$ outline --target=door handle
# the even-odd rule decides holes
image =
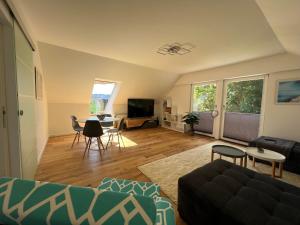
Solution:
[[[4,106],[2,108],[2,120],[3,124],[2,127],[5,128],[6,128],[6,110]]]
[[[217,110],[213,110],[211,113],[211,117],[214,118],[215,118],[219,115],[219,111]]]
[[[20,116],[23,116],[24,115],[24,111],[22,110],[20,110],[19,113]]]

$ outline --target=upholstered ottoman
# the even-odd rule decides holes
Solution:
[[[284,169],[288,171],[290,171],[294,173],[300,174],[300,143],[295,141],[278,138],[263,136],[261,136],[254,140],[249,143],[249,146],[254,147],[259,147],[268,149],[279,153],[284,155],[286,158],[286,160],[284,164]],[[264,163],[269,163],[261,160],[260,160],[256,160]]]
[[[300,189],[296,187],[274,179],[268,176],[257,173],[253,171],[222,160],[217,160],[195,170],[179,179],[178,184],[178,210],[182,218],[190,225],[197,225],[201,224],[210,225],[220,224],[225,225],[300,225]]]

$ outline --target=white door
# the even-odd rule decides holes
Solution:
[[[192,87],[192,105],[191,103],[192,108],[191,111],[195,113],[198,117],[199,118],[199,122],[193,126],[196,133],[199,133],[210,136],[213,136],[214,130],[215,117],[217,116],[216,93],[217,95],[217,83],[215,82],[206,82],[204,83],[194,84]]]
[[[243,143],[247,143],[252,140],[258,137],[260,133],[260,127],[263,116],[263,112],[264,88],[264,76],[253,76],[253,77],[225,80],[224,85],[223,101],[222,120],[222,126],[221,135],[222,139]]]
[[[22,174],[23,178],[31,179],[34,178],[35,173],[37,166],[36,132],[35,101],[35,77],[33,61],[33,53],[31,48],[24,35],[17,24],[14,22],[15,38],[16,57],[17,75],[18,89],[19,111],[20,128],[21,146],[21,158]]]
[[[9,174],[9,166],[8,151],[7,134],[6,103],[5,93],[4,66],[4,57],[3,28],[1,24],[0,25],[0,177],[3,176],[8,176]]]
[[[199,119],[199,123],[195,128],[195,132],[198,133],[209,136],[219,139],[220,137],[220,132],[221,116],[223,96],[223,80],[215,80],[217,81],[212,81],[199,83],[192,86],[191,111],[195,112],[199,115],[200,121]]]

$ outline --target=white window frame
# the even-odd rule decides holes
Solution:
[[[237,144],[248,145],[248,143],[242,141],[236,140],[229,138],[224,137],[224,127],[226,107],[227,91],[227,84],[233,82],[256,80],[262,79],[263,81],[263,87],[262,96],[261,109],[259,125],[259,131],[258,136],[261,136],[263,132],[263,128],[265,111],[265,107],[266,95],[268,74],[263,74],[265,75],[259,75],[242,77],[226,79],[223,80],[223,84],[222,105],[220,127],[220,138],[227,141],[237,143]]]
[[[213,84],[216,84],[216,92],[215,105],[215,109],[219,110],[218,109],[218,103],[217,105],[218,99],[218,81],[216,80],[211,80],[213,81],[208,81],[193,83],[191,89],[190,107],[190,111],[193,112],[193,102],[194,88],[197,86]],[[216,137],[217,127],[218,119],[219,115],[218,117],[214,118],[213,125],[213,130],[212,134],[206,133],[205,132],[195,131],[196,134],[199,134],[211,137],[218,138]]]
[[[93,84],[93,89],[94,87],[94,85],[98,83],[99,84],[106,84],[104,83],[110,84],[114,84],[114,88],[113,89],[106,105],[105,106],[104,111],[100,112],[96,112],[95,116],[96,115],[98,114],[107,113],[112,114],[113,112],[112,106],[116,96],[116,92],[118,91],[119,87],[119,83],[115,81],[111,81],[96,79]],[[110,107],[110,109],[107,108]],[[92,94],[93,96],[93,93]],[[90,103],[91,105],[91,102]]]

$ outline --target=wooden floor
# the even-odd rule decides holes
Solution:
[[[35,177],[37,180],[85,186],[97,187],[102,178],[107,177],[113,177],[138,180],[141,181],[149,181],[149,179],[138,170],[138,166],[188,150],[197,146],[211,142],[212,139],[204,136],[196,135],[192,136],[162,128],[153,128],[149,129],[138,129],[123,132],[125,147],[120,152],[116,142],[109,150],[102,153],[102,159],[98,151],[91,151],[83,160],[83,155],[85,147],[84,137],[71,149],[71,145],[74,137],[73,135],[63,136],[50,138],[42,157]],[[178,216],[177,217],[177,224],[184,224]],[[104,145],[107,138],[103,138]],[[96,150],[96,145],[91,147]]]

